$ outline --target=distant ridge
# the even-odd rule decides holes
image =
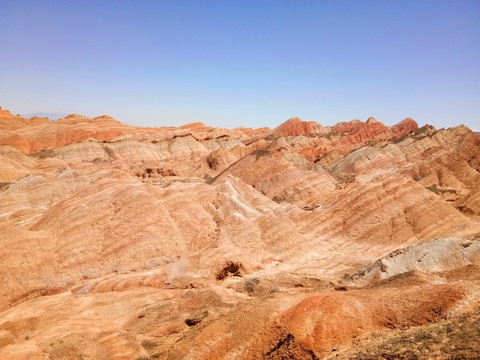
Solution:
[[[37,112],[33,113],[21,114],[22,117],[26,118],[39,117],[44,118],[46,117],[50,119],[51,120],[57,120],[57,119],[65,117],[69,115],[69,113],[50,113]]]

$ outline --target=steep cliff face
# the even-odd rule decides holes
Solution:
[[[398,328],[429,332],[429,324],[459,323],[464,315],[478,312],[480,281],[480,137],[463,126],[445,130],[421,127],[410,117],[389,128],[371,117],[365,122],[356,120],[327,127],[293,118],[274,129],[216,129],[197,122],[177,128],[139,128],[126,126],[107,116],[88,118],[76,114],[54,121],[43,118],[25,119],[0,109],[0,275],[0,356],[9,359],[67,359],[74,358],[117,359],[244,359],[321,358],[332,353],[353,357],[360,343],[370,344],[373,331],[387,339]],[[453,336],[443,342],[457,346]]]

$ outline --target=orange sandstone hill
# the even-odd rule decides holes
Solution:
[[[54,121],[44,118],[23,118],[0,108],[0,359],[110,359],[115,360],[188,359],[478,359],[480,331],[480,136],[464,126],[440,130],[428,125],[420,127],[409,117],[391,128],[372,118],[345,122],[329,127],[293,118],[273,129],[222,129],[194,123],[179,127],[143,128],[127,126],[106,115],[91,119],[77,114]]]

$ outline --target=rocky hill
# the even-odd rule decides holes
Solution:
[[[114,360],[181,359],[423,359],[478,358],[480,327],[480,135],[463,126],[438,130],[428,125],[421,127],[410,117],[389,128],[373,118],[342,123],[329,127],[293,118],[273,129],[213,128],[197,122],[180,127],[143,128],[127,126],[108,116],[90,118],[75,114],[51,122],[48,118],[23,118],[0,108],[0,359],[110,359]]]

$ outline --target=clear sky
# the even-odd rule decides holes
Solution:
[[[143,126],[173,126],[198,121],[214,126],[228,127],[245,126],[256,127],[265,126],[274,127],[293,116],[327,125],[354,119],[366,120],[370,115],[390,126],[410,115],[421,125],[428,123],[438,128],[455,126],[462,123],[480,132],[480,1],[407,1],[321,1],[303,0],[141,1],[46,1],[0,0],[0,106],[16,113],[47,112],[80,113],[89,116],[108,114],[123,122]]]

